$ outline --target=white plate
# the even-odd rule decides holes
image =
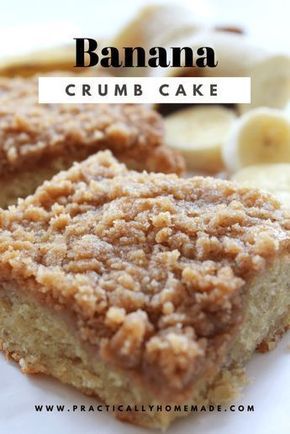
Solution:
[[[1,385],[0,404],[0,433],[27,434],[137,434],[153,433],[152,430],[138,428],[115,420],[112,416],[106,413],[72,412],[72,405],[85,405],[87,409],[91,403],[96,407],[97,401],[92,398],[86,397],[71,387],[63,385],[52,379],[42,376],[28,376],[21,373],[16,363],[5,360],[1,354],[0,359]],[[243,395],[235,404],[240,405],[254,405],[254,412],[224,412],[208,413],[196,416],[190,416],[178,421],[168,430],[166,434],[233,434],[244,434],[248,433],[263,434],[290,434],[290,334],[288,333],[282,340],[276,350],[267,354],[256,354],[248,366],[248,374],[251,381],[249,385],[245,387]],[[49,405],[64,404],[66,410],[62,412],[36,412],[33,407],[38,404]]]

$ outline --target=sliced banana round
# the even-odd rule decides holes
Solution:
[[[222,148],[222,154],[225,165],[230,172],[234,172],[243,167],[257,164],[272,163],[290,162],[290,125],[289,120],[285,114],[281,110],[266,108],[257,108],[243,115],[235,124],[229,134]]]
[[[235,173],[232,177],[233,180],[244,186],[259,188],[276,196],[284,206],[290,207],[290,164],[282,164],[264,164],[246,167]]]
[[[221,106],[200,106],[196,107],[191,107],[177,112],[165,118],[165,143],[172,148],[180,151],[185,158],[188,170],[193,170],[212,173],[217,172],[223,169],[223,163],[221,153],[221,148],[236,118],[236,116],[234,112]]]

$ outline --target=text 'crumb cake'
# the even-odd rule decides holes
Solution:
[[[108,404],[197,403],[221,398],[218,393],[211,399],[210,395],[221,372],[229,373],[234,366],[243,366],[254,350],[286,327],[290,303],[290,213],[280,208],[280,203],[269,195],[222,180],[198,177],[183,180],[175,175],[140,173],[128,170],[107,151],[99,153],[46,181],[36,192],[9,209],[0,211],[0,336],[2,349],[19,362],[24,373],[44,372],[76,387],[86,393],[97,396]],[[164,428],[181,413],[153,412],[120,413],[122,418],[141,425]]]

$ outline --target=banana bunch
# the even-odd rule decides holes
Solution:
[[[290,57],[283,53],[278,54],[257,45],[245,35],[232,29],[213,28],[197,21],[193,9],[173,4],[159,4],[146,7],[132,20],[111,40],[110,45],[120,48],[127,46],[141,46],[146,50],[153,46],[161,46],[169,49],[171,46],[184,47],[190,47],[195,51],[202,46],[208,46],[213,48],[217,54],[218,64],[215,68],[186,68],[140,68],[136,69],[121,68],[117,71],[118,75],[136,75],[145,76],[149,74],[163,76],[194,76],[198,75],[207,77],[248,76],[252,78],[252,104],[237,104],[238,113],[243,113],[256,107],[265,106],[265,107],[284,108],[290,95]]]
[[[195,15],[193,9],[175,4],[151,4],[141,9],[139,13],[117,34],[111,42],[115,47],[134,46],[141,46],[145,49],[157,45],[166,45],[171,42],[193,34],[201,30],[204,27],[196,21]]]
[[[142,47],[146,50],[154,46],[163,46],[165,47],[175,41],[198,32],[203,28],[201,24],[197,22],[193,10],[189,8],[175,4],[152,4],[145,7],[110,41],[109,45],[116,47],[120,49],[127,46],[137,47],[138,46]],[[149,73],[148,68],[140,68],[136,69],[124,68],[120,69],[117,74],[122,75],[146,76]]]
[[[156,68],[153,73],[157,75],[176,76],[191,76],[217,77],[251,77],[251,94],[252,92],[251,104],[237,104],[237,111],[241,114],[254,108],[261,107],[284,108],[286,105],[290,96],[290,59],[288,55],[281,53],[273,53],[262,47],[255,45],[252,40],[243,34],[231,33],[224,31],[215,31],[210,29],[200,31],[175,42],[175,46],[188,46],[195,50],[199,47],[204,46],[208,46],[214,48],[218,61],[218,65],[214,68],[194,68],[192,69],[179,67],[177,68]]]

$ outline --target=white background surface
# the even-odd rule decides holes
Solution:
[[[34,49],[43,48],[58,43],[70,43],[75,36],[95,36],[112,35],[146,0],[104,0],[100,1],[88,0],[51,0],[43,2],[38,0],[2,1],[0,5],[0,57],[28,52]],[[40,377],[30,377],[22,375],[14,363],[6,361],[1,353],[0,358],[0,434],[129,434],[145,434],[151,431],[120,423],[106,414],[82,413],[35,413],[34,404],[88,404],[92,401],[71,388],[60,384],[52,379]],[[232,413],[228,412],[189,417],[179,421],[169,430],[167,434],[244,434],[248,433],[263,434],[290,434],[290,337],[288,333],[274,352],[264,355],[256,355],[247,368],[251,382],[244,390],[243,395],[237,403],[255,405],[255,413]],[[256,41],[278,51],[290,50],[289,29],[290,2],[286,0],[247,0],[241,1],[225,0],[183,1],[193,6],[197,16],[202,20],[227,24],[241,24]]]
[[[34,404],[65,404],[70,407],[75,404],[88,406],[95,403],[93,399],[83,396],[71,387],[65,386],[52,379],[40,376],[26,376],[21,374],[16,364],[6,361],[1,353],[0,358],[1,390],[0,395],[0,434],[127,434],[150,434],[150,430],[140,428],[119,422],[106,413],[83,413],[79,412],[49,413],[34,411]],[[250,382],[245,388],[242,395],[234,404],[254,405],[255,409],[254,413],[232,413],[228,411],[223,413],[207,413],[196,416],[189,416],[178,421],[166,432],[169,434],[290,434],[290,417],[289,413],[290,403],[289,389],[290,381],[290,337],[288,333],[283,339],[276,350],[267,354],[257,354],[249,364],[247,370]]]
[[[154,0],[149,1],[143,0],[50,0],[46,1],[34,0],[0,0],[0,56],[28,52],[35,48],[47,47],[55,43],[69,43],[77,36],[90,37],[110,36],[139,9],[141,5],[154,3]],[[160,3],[176,3],[188,5],[194,10],[197,18],[208,22],[228,24],[240,24],[246,29],[248,34],[254,38],[256,42],[267,46],[272,49],[290,49],[289,27],[290,5],[289,0],[177,0],[173,1],[159,0]]]

